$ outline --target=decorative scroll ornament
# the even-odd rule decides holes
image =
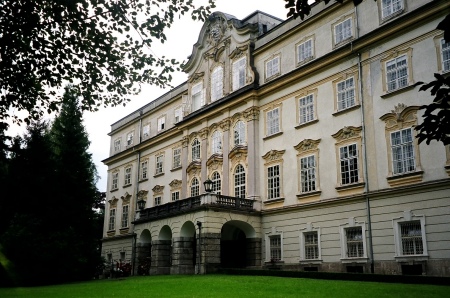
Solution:
[[[317,149],[319,142],[320,144],[320,139],[316,140],[308,139],[306,139],[302,141],[297,145],[293,147],[299,152],[303,152]]]
[[[163,192],[164,186],[159,185],[155,185],[155,187],[151,190],[155,193],[153,194],[158,194]]]
[[[148,198],[147,197],[147,195],[148,191],[146,190],[140,190],[137,194],[137,196],[139,200],[144,199]]]
[[[182,184],[182,181],[181,180],[173,179],[175,180],[171,180],[173,181],[169,183],[169,187],[170,186],[172,190],[175,189],[181,188]]]
[[[357,137],[359,137],[362,129],[362,127],[345,126],[345,127],[340,130],[336,133],[332,135],[332,137],[339,141],[350,139]]]
[[[262,156],[264,160],[269,161],[273,161],[282,159],[282,157],[285,152],[285,150],[271,150],[268,152],[263,156]]]
[[[214,14],[212,14],[209,18],[210,23],[208,28],[207,29],[206,33],[208,34],[208,38],[207,40],[209,44],[215,47],[217,46],[223,37],[227,27],[226,23],[227,22],[218,15]]]
[[[244,111],[244,117],[245,117],[247,121],[258,120],[259,118],[259,112],[260,112],[258,107],[257,107],[254,106],[249,108]]]

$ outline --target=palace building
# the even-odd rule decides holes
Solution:
[[[450,276],[450,147],[437,142],[418,144],[414,127],[423,121],[420,106],[433,102],[429,92],[420,92],[414,83],[433,81],[433,73],[450,74],[450,43],[443,41],[443,31],[434,29],[450,11],[450,2],[443,0],[368,0],[355,7],[352,1],[325,4],[321,2],[313,4],[311,14],[304,19],[281,20],[258,10],[241,20],[222,12],[212,13],[204,24],[187,62],[182,67],[188,78],[184,83],[111,125],[110,156],[102,162],[109,166],[102,254],[110,262],[117,260],[130,261],[137,275],[139,266],[151,274],[187,274],[215,272],[219,268],[279,268],[285,270]]]

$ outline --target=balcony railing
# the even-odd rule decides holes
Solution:
[[[254,200],[228,196],[213,194],[212,193],[193,197],[191,197],[181,200],[171,202],[166,204],[140,210],[135,222],[141,222],[174,215],[199,208],[201,206],[210,206],[242,211],[257,211],[254,207]]]

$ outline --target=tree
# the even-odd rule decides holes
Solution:
[[[125,104],[131,95],[139,93],[141,84],[152,84],[164,87],[169,83],[173,71],[177,68],[178,64],[175,60],[164,57],[158,57],[150,52],[153,40],[166,41],[165,29],[171,26],[175,17],[190,13],[193,19],[205,20],[214,6],[214,0],[209,0],[209,5],[196,8],[191,0],[67,0],[63,1],[45,0],[2,0],[0,4],[0,64],[0,84],[2,91],[0,98],[0,123],[11,117],[17,122],[21,122],[20,118],[11,114],[11,109],[28,111],[29,115],[24,120],[29,124],[31,119],[37,120],[46,112],[57,111],[62,99],[56,91],[68,82],[75,82],[74,87],[82,97],[81,106],[84,110],[96,110],[99,106]]]

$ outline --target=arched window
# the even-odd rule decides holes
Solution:
[[[191,184],[191,197],[198,196],[200,191],[200,187],[199,182],[197,178],[193,178]]]
[[[212,145],[211,152],[213,154],[221,153],[222,151],[222,135],[220,131],[215,131],[212,136],[212,140],[211,147]]]
[[[191,147],[192,149],[192,160],[199,160],[200,158],[200,142],[196,138],[192,143]]]
[[[221,178],[219,173],[218,172],[214,172],[211,177],[212,183],[213,181],[212,188],[212,192],[216,193],[217,194],[221,194]]]
[[[214,69],[211,75],[211,101],[215,101],[223,97],[223,68],[220,66]]]
[[[243,145],[245,142],[245,126],[244,122],[240,121],[239,121],[235,124],[234,129],[234,145]]]
[[[246,192],[245,185],[245,170],[243,166],[239,164],[236,168],[235,170],[234,181],[235,197],[245,198],[245,190]]]

